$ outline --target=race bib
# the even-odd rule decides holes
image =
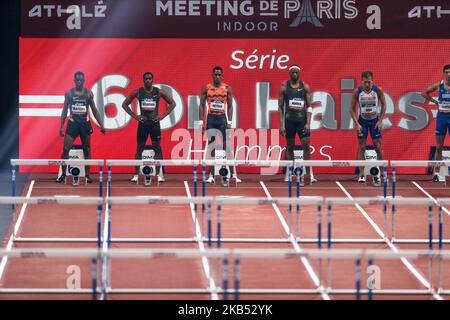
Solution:
[[[211,111],[218,112],[224,112],[225,110],[225,105],[224,101],[211,101],[210,104]]]
[[[74,104],[76,105],[72,105],[71,110],[74,114],[85,114],[87,111],[87,109],[86,105],[82,104],[84,105],[80,105]]]
[[[142,106],[141,104],[142,109],[148,111],[152,111],[156,109],[156,101],[149,99],[143,99],[142,102]]]
[[[369,106],[363,106],[361,109],[362,113],[366,115],[371,115],[375,113],[376,113],[376,107],[372,105],[367,105]]]
[[[450,103],[446,103],[448,102],[439,104],[439,109],[447,112],[450,111]]]
[[[289,109],[294,110],[303,110],[305,105],[305,104],[304,100],[296,99],[292,99],[290,100],[289,101]]]

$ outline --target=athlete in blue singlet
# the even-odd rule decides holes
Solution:
[[[356,126],[358,141],[358,160],[365,160],[366,142],[369,131],[377,154],[377,160],[383,160],[384,158],[381,143],[382,120],[386,112],[386,103],[383,90],[379,87],[373,84],[373,73],[369,71],[364,71],[361,76],[362,80],[362,84],[353,91],[350,109],[351,116]],[[358,179],[358,183],[365,183],[364,167],[360,167],[360,175]],[[373,180],[374,185],[379,186],[381,183],[379,175],[373,177],[374,181]],[[356,116],[356,107],[357,101],[359,106],[359,117]],[[381,104],[381,111],[379,107]]]
[[[95,105],[92,92],[84,87],[85,77],[83,72],[76,72],[74,76],[75,87],[65,93],[64,105],[61,117],[60,137],[64,137],[64,144],[61,159],[69,159],[69,152],[73,144],[75,139],[79,136],[81,140],[85,159],[91,159],[91,140],[90,136],[93,131],[89,118],[89,109],[91,109],[92,113],[99,124],[102,134],[105,135],[105,130],[102,119]],[[65,181],[66,173],[66,166],[62,166],[62,174],[57,178],[56,182],[60,183]],[[92,180],[89,175],[90,171],[90,167],[86,165],[86,182],[91,184]],[[64,134],[64,125],[69,110],[70,112],[66,131]]]
[[[434,103],[439,106],[436,122],[436,147],[435,160],[442,160],[442,155],[445,139],[447,132],[450,136],[450,65],[443,66],[444,80],[434,84],[426,89],[422,94],[425,99]],[[435,182],[439,182],[439,166],[434,167],[434,172],[432,180]],[[439,91],[438,101],[432,98],[430,94],[438,89]]]

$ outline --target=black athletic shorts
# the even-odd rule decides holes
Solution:
[[[146,143],[148,136],[150,135],[152,142],[156,141],[161,139],[161,132],[160,123],[159,121],[157,122],[148,121],[144,122],[139,122],[138,126],[137,135],[137,142],[140,143]]]
[[[226,140],[227,119],[225,115],[208,115],[207,117],[206,130],[215,129],[222,133],[222,140],[224,144]],[[215,141],[215,136],[214,134],[211,138],[208,134],[208,138],[210,142]],[[211,130],[212,134],[215,132]]]
[[[69,120],[68,123],[66,130],[66,133],[74,139],[76,139],[79,135],[81,139],[82,138],[86,137],[92,134],[93,133],[93,129],[91,125],[90,121],[82,122],[77,122]]]
[[[304,131],[304,127],[306,123],[306,118],[305,120],[297,121],[287,120],[286,118],[285,122],[286,138],[289,139],[295,139],[297,133],[300,139],[305,138],[310,136],[310,133],[305,134]]]

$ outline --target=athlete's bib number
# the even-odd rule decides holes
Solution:
[[[225,105],[224,101],[211,101],[210,104],[211,111],[216,112],[224,112],[225,110]]]
[[[372,115],[376,113],[376,107],[373,105],[366,105],[361,108],[362,113],[365,115]]]
[[[142,109],[148,111],[152,111],[156,109],[156,101],[148,99],[144,99],[143,101],[142,99]]]
[[[87,111],[87,109],[86,105],[82,104],[84,105],[80,105],[74,104],[76,105],[72,105],[71,111],[73,112],[71,113],[78,114],[85,114]]]
[[[290,101],[289,99],[289,109],[294,110],[303,110],[305,105],[305,104],[304,100],[295,99],[291,99]]]
[[[439,108],[441,111],[450,112],[450,103],[446,102],[447,103],[441,103],[439,104]]]

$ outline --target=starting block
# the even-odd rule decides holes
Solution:
[[[85,178],[85,166],[66,166],[66,176],[65,183],[70,183],[74,186],[79,186],[81,178]],[[84,155],[82,145],[73,145],[69,153],[69,160],[84,160]],[[62,175],[62,169],[60,166],[58,176]],[[85,183],[86,185],[86,180]]]
[[[214,172],[215,180],[217,176],[220,176],[222,186],[227,187],[229,187],[229,183],[231,176],[231,174],[229,166],[219,165],[215,165],[214,170]],[[227,159],[225,150],[216,150],[215,153],[215,160],[220,161],[226,161]]]

